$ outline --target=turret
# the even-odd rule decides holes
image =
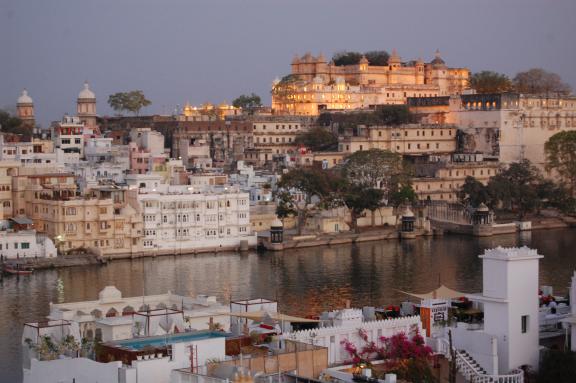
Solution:
[[[23,89],[21,96],[17,99],[17,117],[21,119],[24,124],[31,127],[35,127],[35,118],[33,100],[28,94],[27,90]]]
[[[94,128],[96,127],[96,98],[94,93],[90,89],[88,82],[86,81],[84,84],[83,88],[79,93],[77,101],[77,115],[86,126]]]

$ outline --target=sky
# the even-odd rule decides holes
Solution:
[[[74,113],[76,98],[85,80],[89,81],[98,101],[97,110],[100,115],[113,115],[106,102],[109,94],[140,88],[153,103],[141,113],[171,113],[175,105],[229,102],[240,94],[256,92],[266,104],[270,104],[270,89],[273,79],[289,73],[291,61],[295,54],[322,53],[329,59],[337,51],[396,50],[405,61],[421,57],[429,62],[438,48],[448,66],[467,67],[473,71],[494,70],[512,76],[519,71],[539,67],[556,72],[576,90],[576,0],[401,0],[291,0],[0,0],[0,108],[14,109],[16,100],[23,88],[27,88],[35,103],[37,121],[44,126],[68,113]]]

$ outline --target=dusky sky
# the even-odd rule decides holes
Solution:
[[[88,80],[97,97],[99,115],[113,114],[106,102],[108,94],[140,88],[153,103],[141,113],[171,113],[177,104],[230,101],[242,93],[256,92],[269,105],[271,81],[290,72],[289,64],[295,54],[322,53],[329,59],[334,52],[345,50],[363,51],[396,48],[403,60],[422,58],[428,62],[438,48],[448,66],[465,66],[474,71],[495,70],[512,76],[519,71],[539,67],[556,72],[576,90],[576,0],[405,0],[401,1],[373,0],[351,1],[331,0],[43,0],[0,0],[0,108],[13,108],[22,88],[27,88],[35,103],[37,121],[43,126],[67,113],[74,113],[76,98],[84,80]]]

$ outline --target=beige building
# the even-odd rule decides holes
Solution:
[[[16,210],[14,210],[13,191],[13,179],[18,173],[19,162],[7,160],[2,160],[0,163],[0,219],[8,219],[13,217]]]
[[[364,56],[357,65],[336,66],[333,62],[327,63],[323,55],[315,57],[308,53],[302,57],[295,57],[291,65],[291,74],[280,80],[275,80],[272,89],[272,110],[277,113],[305,115],[317,115],[324,110],[344,110],[363,109],[382,104],[405,104],[408,97],[428,97],[455,94],[466,88],[469,76],[469,70],[465,68],[448,68],[438,52],[430,63],[424,63],[421,59],[404,63],[394,50],[386,66],[372,66]]]
[[[457,146],[456,137],[457,128],[453,125],[436,125],[407,124],[396,126],[367,126],[359,125],[356,130],[354,135],[350,136],[343,136],[339,137],[339,151],[350,154],[360,150],[378,149],[387,150],[405,155],[415,156],[449,154],[454,152]]]
[[[451,162],[444,162],[421,164],[416,167],[419,176],[412,178],[412,187],[418,196],[419,200],[441,200],[454,202],[459,199],[458,194],[467,176],[473,177],[482,183],[487,184],[490,178],[498,173],[500,165],[498,161],[483,161],[481,155],[466,155],[454,154]]]
[[[24,192],[26,203],[26,215],[32,219],[38,232],[45,233],[54,240],[59,251],[67,251],[80,248],[89,249],[99,254],[108,256],[132,254],[140,251],[142,242],[142,215],[133,207],[127,203],[126,194],[132,191],[124,189],[102,187],[97,189],[92,189],[90,195],[77,197],[73,174],[44,174],[35,176],[28,176],[27,186]]]
[[[245,150],[245,162],[251,164],[260,166],[276,158],[283,158],[287,156],[293,156],[299,146],[295,144],[296,137],[308,130],[312,121],[311,119],[292,116],[277,116],[271,117],[259,116],[252,120],[252,135],[253,133],[252,147]]]
[[[543,170],[545,162],[544,145],[549,138],[560,131],[576,130],[576,96],[542,96],[507,93],[505,94],[478,94],[426,99],[410,99],[409,104],[412,111],[418,114],[428,123],[455,123],[463,133],[462,140],[463,151],[470,153],[481,153],[499,158],[502,163],[509,163],[527,159]]]

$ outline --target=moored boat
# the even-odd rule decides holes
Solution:
[[[18,264],[14,266],[12,265],[5,264],[3,270],[6,274],[19,275],[27,275],[32,274],[33,270],[33,268],[29,266],[22,266]]]

